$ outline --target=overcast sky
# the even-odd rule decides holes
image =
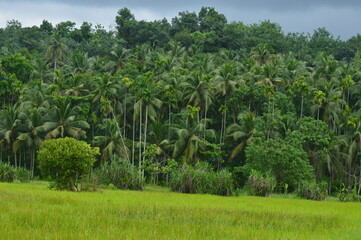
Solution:
[[[116,15],[118,10],[124,7],[129,8],[134,14],[137,20],[152,20],[161,19],[165,17],[170,20],[181,11],[193,11],[198,12],[202,6],[213,6],[218,12],[223,13],[227,17],[228,21],[240,21],[246,24],[257,23],[264,20],[269,20],[280,24],[284,32],[311,32],[320,27],[326,27],[335,37],[339,36],[345,40],[361,32],[361,0],[0,0],[0,27],[5,27],[8,20],[14,19],[19,21],[25,26],[40,25],[43,19],[50,21],[55,25],[60,22],[69,20],[77,23],[78,28],[84,20],[94,24],[100,24],[107,28],[114,25]]]

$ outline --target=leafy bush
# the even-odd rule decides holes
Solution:
[[[298,192],[298,195],[302,198],[307,199],[320,201],[325,200],[325,199],[327,196],[327,183],[322,183],[318,184],[315,182],[306,182],[302,183]]]
[[[307,153],[302,148],[301,141],[296,134],[283,139],[271,139],[267,140],[260,138],[253,138],[253,144],[248,145],[245,150],[246,156],[246,162],[243,169],[250,174],[252,169],[256,170],[264,174],[271,171],[276,180],[277,184],[277,191],[280,193],[287,182],[289,191],[296,190],[300,181],[311,181],[315,179],[313,167],[310,165]]]
[[[338,193],[338,198],[340,202],[361,202],[361,196],[357,194],[356,184],[354,187],[351,192],[347,187],[345,187],[343,183],[343,186],[339,194]]]
[[[0,182],[12,182],[16,180],[23,182],[29,181],[31,177],[31,172],[23,168],[16,168],[6,163],[0,163]]]
[[[276,185],[276,181],[275,178],[269,175],[263,176],[259,171],[253,170],[252,170],[250,175],[248,179],[248,184],[250,195],[261,196],[265,197],[270,195],[273,191]]]
[[[113,184],[119,189],[139,190],[143,190],[145,186],[145,182],[140,176],[139,172],[135,167],[125,160],[122,160],[118,162],[113,161],[109,164],[104,164],[97,172],[99,179],[100,183],[106,185]]]
[[[31,177],[31,171],[27,170],[23,168],[15,168],[16,181],[17,180],[18,180],[22,182],[26,182],[30,181]]]
[[[217,173],[213,171],[207,163],[198,163],[193,167],[188,165],[180,168],[171,173],[171,179],[170,184],[172,192],[173,191],[185,193],[195,193],[223,195],[227,196],[233,194],[234,187],[234,183],[232,174],[228,170],[223,170]]]
[[[78,185],[83,175],[87,175],[90,171],[93,164],[97,159],[93,156],[99,154],[99,148],[91,148],[91,146],[85,142],[70,138],[62,138],[58,139],[47,140],[43,143],[38,155],[39,168],[44,177],[50,177],[51,181],[53,181],[52,186],[60,190],[73,190],[79,191]]]

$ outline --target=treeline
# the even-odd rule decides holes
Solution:
[[[54,26],[45,20],[39,27],[23,28],[18,21],[10,21],[5,29],[0,29],[0,144],[0,161],[28,168],[37,176],[36,154],[45,139],[71,137],[84,140],[102,150],[97,165],[121,158],[141,169],[141,176],[153,182],[167,182],[171,172],[179,165],[207,162],[214,170],[228,169],[234,176],[238,185],[243,187],[252,171],[276,179],[276,191],[294,191],[305,181],[327,182],[330,193],[353,188],[360,193],[361,173],[360,153],[361,149],[360,116],[361,74],[360,35],[345,41],[335,38],[324,28],[316,30],[313,35],[283,33],[279,25],[267,21],[251,25],[235,22],[228,23],[224,15],[211,8],[202,8],[199,13],[182,12],[169,23],[165,20],[149,22],[136,20],[128,9],[121,9],[116,17],[116,31],[85,23],[78,29],[73,22],[62,22]]]

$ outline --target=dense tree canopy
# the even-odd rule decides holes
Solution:
[[[334,191],[343,183],[349,188],[361,186],[361,120],[360,116],[361,62],[361,37],[357,35],[346,41],[334,37],[324,28],[316,29],[313,34],[284,33],[279,25],[268,20],[248,25],[238,22],[228,22],[225,16],[210,7],[203,7],[199,13],[183,11],[171,20],[138,21],[129,9],[121,8],[115,17],[115,30],[108,30],[101,26],[85,22],[78,29],[72,21],[61,22],[54,26],[45,20],[37,27],[25,28],[17,20],[10,21],[0,32],[0,161],[6,161],[16,166],[25,166],[37,174],[37,152],[45,139],[70,137],[83,140],[101,149],[96,165],[100,165],[118,156],[141,169],[142,176],[147,178],[148,170],[144,171],[147,161],[145,153],[150,145],[157,150],[151,162],[166,169],[172,158],[181,165],[207,162],[217,169],[227,168],[241,176],[238,184],[242,186],[251,169],[275,175],[279,188],[288,183],[293,189],[303,180],[327,181],[330,190]]]

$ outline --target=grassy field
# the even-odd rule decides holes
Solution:
[[[320,202],[294,199],[278,198],[236,197],[223,197],[207,195],[193,195],[173,193],[162,190],[153,189],[144,192],[111,190],[93,193],[83,193],[63,192],[50,190],[43,184],[0,183],[0,239],[136,239],[275,239],[361,239],[361,204],[357,203]]]

